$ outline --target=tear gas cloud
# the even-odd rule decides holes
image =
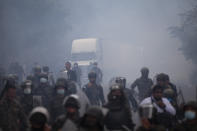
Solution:
[[[18,61],[22,64],[26,65],[29,70],[35,61],[43,65],[49,65],[52,71],[56,72],[63,68],[65,60],[69,60],[71,47],[71,43],[73,39],[94,37],[103,39],[103,46],[104,76],[107,81],[114,76],[123,76],[127,77],[127,81],[131,82],[140,76],[140,69],[145,66],[150,68],[150,77],[154,77],[157,73],[164,72],[170,75],[171,79],[176,83],[183,83],[186,85],[190,85],[189,76],[193,69],[195,68],[191,61],[186,61],[182,53],[178,50],[181,44],[179,40],[170,36],[168,29],[171,26],[180,25],[180,18],[179,14],[190,8],[191,4],[191,0],[134,0],[45,0],[41,1],[23,0],[14,1],[10,0],[3,0],[0,5],[1,9],[0,13],[1,21],[0,26],[1,32],[1,54],[2,64],[9,63],[12,61]],[[192,88],[190,88],[192,93]]]

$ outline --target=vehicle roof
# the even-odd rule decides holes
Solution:
[[[70,53],[76,53],[91,52],[96,52],[97,46],[97,40],[99,39],[93,38],[89,38],[87,39],[81,39],[73,40],[72,45],[72,52]]]

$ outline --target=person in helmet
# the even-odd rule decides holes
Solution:
[[[30,130],[31,131],[51,131],[51,127],[48,124],[50,117],[48,112],[46,108],[42,107],[37,107],[33,109],[29,116]]]
[[[68,121],[72,123],[72,125],[73,125],[77,126],[78,125],[80,116],[79,115],[79,110],[81,105],[80,104],[79,99],[77,95],[71,95],[67,97],[66,97],[63,103],[65,111],[65,114],[60,115],[56,120],[52,127],[52,130],[54,131],[63,130],[63,128],[67,128],[68,120],[70,120]]]
[[[197,131],[197,102],[195,101],[189,101],[188,103],[183,106],[183,111],[185,120],[181,122],[182,123],[176,125],[174,129],[171,131]]]
[[[91,72],[88,74],[89,82],[89,83],[84,86],[83,89],[83,90],[87,96],[92,106],[93,105],[103,105],[105,102],[103,90],[103,87],[101,85],[97,85],[96,80],[97,75],[96,74],[95,72]]]
[[[34,95],[38,97],[37,98],[39,97],[39,104],[36,106],[43,106],[49,110],[49,105],[52,97],[50,96],[52,96],[52,92],[53,88],[49,85],[48,80],[48,78],[46,74],[42,73],[41,72],[39,79],[40,77],[40,81],[38,87],[37,86],[34,90]]]
[[[101,70],[98,66],[98,64],[99,63],[95,62],[94,61],[93,66],[90,71],[91,72],[95,72],[97,76],[96,81],[96,82],[99,86],[102,82],[103,74]]]
[[[50,72],[50,70],[48,66],[43,66],[42,71],[43,69],[43,73],[45,73],[48,77],[48,81],[51,86],[55,85],[55,82],[52,72]]]
[[[132,130],[134,129],[134,125],[132,119],[132,115],[131,110],[128,99],[127,98],[124,92],[123,87],[120,86],[122,85],[116,84],[115,84],[110,87],[110,91],[108,95],[108,101],[106,105],[103,106],[108,109],[108,112],[104,119],[104,123],[107,128],[107,129],[112,130],[122,130],[127,129]]]
[[[151,88],[153,84],[152,78],[151,80],[148,76],[149,76],[149,69],[146,67],[145,67],[141,69],[141,77],[135,80],[131,85],[131,89],[134,90],[135,87],[137,87],[139,92],[139,101],[141,101],[145,98],[151,95]]]
[[[23,92],[21,97],[20,98],[20,103],[21,103],[26,115],[30,115],[29,114],[33,108],[33,86],[32,81],[28,80],[26,80],[26,81],[22,83],[21,88],[22,88],[22,92]]]
[[[178,108],[177,97],[178,95],[176,86],[171,82],[170,83],[170,79],[169,75],[165,74],[165,78],[164,93],[164,97],[166,97],[171,103],[175,108]]]
[[[133,95],[132,91],[130,90],[132,89],[127,88],[126,85],[126,78],[122,77],[116,77],[115,79],[115,83],[120,84],[122,86],[125,93],[132,106],[133,111],[137,111],[138,107],[138,104],[134,96]]]
[[[19,102],[16,98],[16,84],[14,80],[10,79],[9,78],[6,82],[5,86],[2,92],[0,102],[0,117],[1,115],[0,122],[0,126],[3,131],[26,131],[27,127],[28,129],[27,118],[20,103]]]
[[[63,104],[62,104],[64,99],[67,95],[68,86],[67,81],[65,78],[58,78],[56,83],[55,86],[52,99],[51,98],[50,107],[50,112],[52,120],[51,118],[52,124],[54,120],[55,121],[57,117],[65,113],[65,110]]]
[[[78,131],[104,131],[104,124],[103,122],[104,118],[104,114],[101,107],[93,106],[89,108],[81,119],[80,124],[79,122],[79,127]]]

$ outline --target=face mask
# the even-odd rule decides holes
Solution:
[[[47,79],[45,78],[41,78],[40,81],[42,83],[47,83]]]
[[[31,94],[31,88],[25,88],[24,90],[24,94]]]
[[[188,120],[192,120],[195,119],[196,115],[196,113],[192,111],[186,111],[184,115],[186,116],[184,117]]]
[[[57,92],[58,94],[63,95],[64,95],[65,91],[64,89],[58,89]]]

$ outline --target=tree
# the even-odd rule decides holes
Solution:
[[[191,60],[193,63],[197,65],[197,2],[196,0],[196,5],[190,10],[182,14],[181,13],[182,22],[181,26],[171,27],[170,28],[171,33],[173,36],[178,38],[181,42],[182,43],[180,49],[187,60]],[[197,68],[191,76],[191,78],[192,82],[196,84],[197,78]]]

